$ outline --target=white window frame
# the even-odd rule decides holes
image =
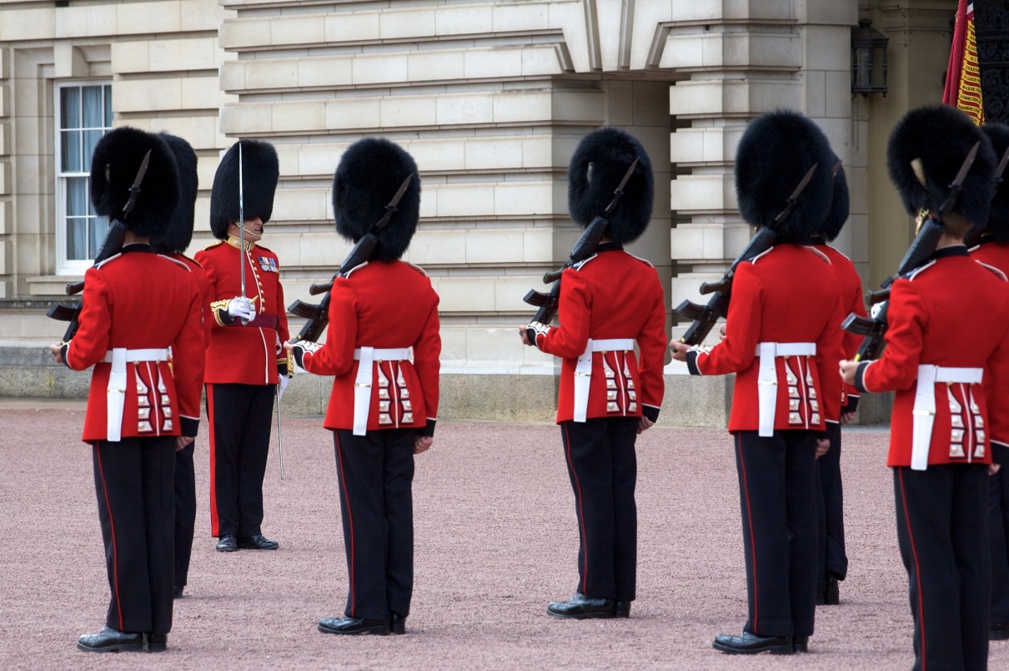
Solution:
[[[94,263],[93,258],[85,259],[68,259],[67,220],[67,179],[75,177],[89,177],[87,172],[64,172],[62,164],[63,149],[62,142],[62,111],[61,98],[65,89],[98,86],[109,89],[109,99],[111,99],[111,80],[70,80],[56,83],[54,87],[54,113],[53,117],[54,141],[55,216],[56,262],[56,271],[58,275],[81,275]],[[103,93],[102,100],[103,110],[101,131],[108,132],[111,128],[111,115],[105,111],[106,97]],[[90,185],[87,184],[87,207],[90,212]],[[97,130],[98,128],[80,126],[71,130]],[[110,120],[108,126],[104,125],[107,116]]]

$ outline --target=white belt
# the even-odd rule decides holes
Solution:
[[[602,339],[596,340],[588,339],[586,350],[578,357],[574,375],[574,405],[573,422],[586,422],[587,409],[592,370],[593,352],[620,351],[634,351],[634,339],[626,339]]]
[[[410,359],[411,348],[378,349],[371,347],[361,347],[354,350],[354,359],[360,361],[354,385],[354,414],[353,435],[366,435],[371,401],[371,390],[373,374],[373,362],[378,361],[398,361]]]
[[[816,352],[816,343],[787,343],[763,342],[757,344],[755,353],[759,358],[758,384],[759,436],[768,437],[773,435],[777,403],[777,388],[778,382],[775,361],[775,357],[794,356],[814,356]]]
[[[913,421],[911,469],[923,471],[927,469],[931,437],[935,416],[935,384],[943,382],[977,384],[982,382],[983,368],[965,368],[943,367],[924,364],[918,366],[918,375],[913,413]]]
[[[114,442],[120,442],[124,409],[126,386],[126,362],[134,363],[147,361],[154,362],[168,361],[170,351],[166,348],[156,349],[137,349],[113,348],[107,352],[102,361],[112,364],[107,387],[107,441]]]

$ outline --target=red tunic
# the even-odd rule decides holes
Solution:
[[[204,268],[211,287],[211,313],[215,318],[207,355],[205,379],[206,383],[231,383],[255,385],[278,384],[278,365],[288,361],[282,344],[289,339],[287,316],[276,254],[262,246],[245,244],[251,248],[243,255],[238,248],[239,240],[232,238],[227,241],[217,242],[196,253],[195,259]],[[241,294],[241,259],[245,256],[246,294],[264,327],[251,324],[244,326],[237,320],[231,325],[225,325],[219,315],[227,301]]]
[[[375,361],[371,378],[371,399],[367,424],[367,431],[396,428],[422,428],[437,418],[441,342],[439,333],[438,298],[429,279],[421,269],[401,261],[366,263],[352,271],[347,278],[335,278],[330,295],[329,319],[325,344],[314,352],[306,352],[303,357],[304,369],[314,374],[335,376],[324,424],[325,428],[352,430],[354,423],[354,386],[359,363],[354,357],[355,348],[368,347],[379,349],[413,348],[411,361]],[[386,415],[384,424],[379,415]]]
[[[544,352],[562,358],[556,423],[573,420],[575,400],[575,371],[577,360],[586,350],[589,340],[628,339],[636,341],[640,358],[636,358],[633,351],[593,352],[586,418],[640,417],[644,412],[653,421],[657,418],[664,394],[663,367],[667,341],[665,328],[666,312],[662,286],[656,270],[649,262],[626,253],[617,245],[601,245],[596,255],[565,271],[562,276],[558,310],[558,326],[537,337],[537,346]]]
[[[692,374],[713,375],[736,373],[728,431],[758,431],[760,422],[758,393],[759,357],[755,354],[759,343],[815,343],[816,356],[774,357],[777,383],[773,430],[824,430],[825,413],[820,404],[825,398],[840,399],[842,386],[834,356],[842,349],[843,333],[839,327],[842,317],[839,282],[827,259],[813,249],[789,243],[780,243],[751,261],[738,264],[733,281],[726,325],[726,337],[713,348],[693,348],[687,352],[687,362]]]
[[[867,314],[864,302],[861,280],[853,264],[849,258],[834,248],[826,244],[817,244],[812,246],[825,255],[830,261],[841,288],[842,320],[853,313],[864,318]],[[854,386],[843,384],[840,404],[835,411],[832,401],[824,400],[825,411],[828,421],[837,421],[841,410],[847,405],[849,396],[857,399],[860,393]],[[843,348],[837,361],[832,361],[836,366],[841,359],[853,359],[862,341],[862,337],[849,331],[843,331],[844,335],[842,343]]]
[[[992,441],[1009,447],[1009,370],[994,370],[989,363],[989,369],[985,371],[984,384],[986,399],[999,399],[1000,403],[993,403],[989,408],[989,434]],[[972,258],[1000,270],[1009,276],[1009,242],[998,242],[988,241],[982,238],[982,244],[971,250]]]
[[[130,245],[118,254],[86,271],[78,332],[64,348],[64,359],[70,369],[83,370],[94,365],[82,438],[86,442],[105,440],[107,436],[107,393],[111,364],[102,361],[113,347],[130,350],[171,348],[174,361],[127,363],[124,407],[121,434],[123,438],[167,436],[196,435],[200,414],[204,360],[204,348],[200,293],[192,273],[184,264],[156,254],[147,245]]]
[[[213,329],[214,317],[210,308],[210,304],[213,299],[211,292],[211,285],[203,268],[199,263],[185,255],[180,253],[170,253],[164,255],[184,263],[193,271],[193,279],[196,281],[202,297],[202,316],[204,331],[204,339],[205,347],[209,347],[211,334]]]
[[[866,392],[896,391],[891,418],[891,435],[887,466],[910,467],[913,435],[913,410],[917,388],[918,366],[924,364],[956,368],[980,368],[991,366],[1004,371],[1009,357],[1009,288],[1003,275],[969,257],[964,246],[940,249],[935,259],[892,285],[887,316],[886,347],[881,358],[859,366],[855,382]],[[928,465],[959,463],[990,463],[987,401],[983,385],[935,382],[935,412],[928,457]],[[964,431],[960,441],[953,440],[955,424],[962,424]],[[950,456],[953,443],[962,445],[963,457]],[[983,431],[983,440],[978,440],[976,429]],[[954,413],[950,407],[960,406],[960,411]]]

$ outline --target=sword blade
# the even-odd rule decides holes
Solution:
[[[283,446],[281,424],[281,397],[278,382],[277,404],[276,402],[277,422],[278,444],[278,453],[280,468],[280,476],[282,481],[284,477]]]
[[[243,160],[241,139],[238,143],[238,179],[239,201],[239,213],[240,247],[241,251],[240,258],[240,271],[241,297],[246,297],[245,257],[244,234],[244,189],[243,180]]]

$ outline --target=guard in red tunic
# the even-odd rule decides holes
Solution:
[[[1009,638],[1009,386],[993,387],[993,382],[1006,377],[988,375],[984,382],[986,397],[989,401],[989,432],[992,462],[1000,469],[989,478],[988,509],[992,585],[991,596],[991,621],[988,640],[1003,640]],[[1003,175],[991,205],[991,213],[978,245],[971,250],[972,258],[1009,275],[1009,191]],[[996,123],[988,123],[981,127],[991,141],[996,157],[1001,157],[1009,147],[1009,127]]]
[[[740,490],[749,614],[741,636],[718,634],[713,646],[722,652],[787,654],[806,650],[814,628],[814,600],[817,554],[815,490],[816,454],[825,448],[827,406],[840,404],[841,386],[835,372],[842,339],[840,287],[827,257],[805,244],[822,223],[830,208],[834,158],[824,135],[811,120],[795,112],[779,111],[752,120],[740,141],[736,158],[736,187],[741,214],[751,225],[768,227],[777,234],[777,243],[763,254],[738,265],[733,282],[723,341],[709,349],[672,341],[673,357],[687,363],[691,375],[736,374],[729,430],[734,440]],[[811,178],[796,199],[792,193],[808,174]]]
[[[262,487],[268,457],[274,399],[286,386],[290,369],[283,343],[290,337],[277,254],[258,244],[271,215],[279,171],[278,155],[270,143],[242,139],[227,151],[216,172],[211,194],[211,231],[220,240],[197,253],[194,258],[204,268],[213,292],[210,307],[213,320],[206,370],[207,410],[210,423],[210,476],[211,532],[219,539],[215,549],[224,553],[244,549],[277,549],[280,544],[263,536],[261,529],[264,514]],[[239,172],[242,173],[244,203],[240,202]],[[242,157],[241,172],[239,164],[239,146]]]
[[[372,234],[378,241],[368,261],[351,269],[343,268],[332,284],[325,345],[301,341],[286,345],[299,365],[310,373],[335,376],[324,424],[333,434],[350,587],[343,616],[322,618],[317,626],[320,632],[335,634],[404,634],[413,590],[413,533],[412,488],[414,456],[431,448],[438,408],[441,340],[439,333],[438,298],[424,270],[399,260],[408,247],[419,221],[420,180],[414,159],[398,145],[380,138],[365,138],[350,146],[341,159],[333,180],[333,203],[338,234],[357,243]],[[405,180],[413,177],[386,226],[372,230]]]
[[[888,464],[893,470],[898,542],[909,580],[910,603],[914,621],[915,670],[987,668],[990,603],[990,550],[987,535],[987,502],[991,441],[986,383],[997,385],[1009,357],[1009,285],[1003,272],[972,259],[962,241],[975,222],[987,222],[996,160],[989,140],[966,115],[950,106],[933,106],[910,111],[895,127],[888,144],[888,168],[909,212],[917,215],[919,224],[932,217],[944,227],[932,260],[891,284],[883,357],[874,361],[842,361],[843,378],[865,392],[895,391]],[[950,186],[974,145],[980,149],[951,209],[943,210],[954,190]]]
[[[817,459],[817,523],[819,558],[817,572],[816,604],[834,605],[839,603],[839,582],[845,579],[848,563],[845,548],[843,513],[843,494],[840,464],[841,454],[841,426],[852,420],[857,409],[859,394],[853,386],[845,385],[839,399],[823,399],[827,437],[830,443],[828,451]],[[848,217],[849,209],[849,194],[844,170],[835,155],[835,175],[829,214],[811,241],[814,248],[828,258],[841,287],[842,318],[852,313],[866,317],[861,281],[852,261],[828,243],[836,239]],[[830,355],[829,369],[835,368],[840,360],[854,356],[862,339],[854,333],[844,331],[843,349]]]
[[[191,270],[202,296],[202,316],[205,348],[209,343],[213,320],[209,305],[211,299],[209,282],[201,266],[194,260],[184,254],[190,243],[193,235],[195,202],[198,190],[197,156],[190,144],[182,138],[162,132],[159,137],[167,143],[175,156],[179,177],[180,196],[178,204],[167,227],[152,238],[151,243],[157,252],[187,265]],[[175,543],[174,598],[182,598],[187,581],[195,526],[196,504],[194,461],[195,441],[176,452],[175,481]]]
[[[95,147],[90,178],[92,206],[99,215],[125,222],[128,229],[121,252],[86,271],[78,331],[70,341],[50,347],[57,359],[76,371],[94,366],[82,439],[92,445],[96,489],[111,595],[105,627],[100,633],[81,636],[77,646],[84,651],[164,651],[172,622],[174,483],[175,451],[191,444],[197,434],[204,358],[200,292],[187,265],[156,254],[147,239],[167,225],[179,197],[178,178],[173,153],[158,136],[123,126],[107,133]]]
[[[653,198],[653,177],[649,158],[636,138],[617,128],[603,128],[585,136],[573,156],[569,171],[569,208],[573,221],[584,227],[604,212],[626,172],[637,158],[638,164],[624,188],[624,195],[608,218],[604,236],[594,255],[562,272],[557,326],[533,322],[519,330],[523,342],[562,359],[561,375],[556,420],[560,427],[579,526],[578,583],[575,595],[567,602],[551,602],[546,610],[552,617],[573,619],[627,617],[636,594],[637,513],[634,495],[636,478],[635,437],[657,421],[664,392],[663,371],[666,335],[666,304],[658,274],[650,263],[624,251],[622,246],[640,237],[650,221]]]

